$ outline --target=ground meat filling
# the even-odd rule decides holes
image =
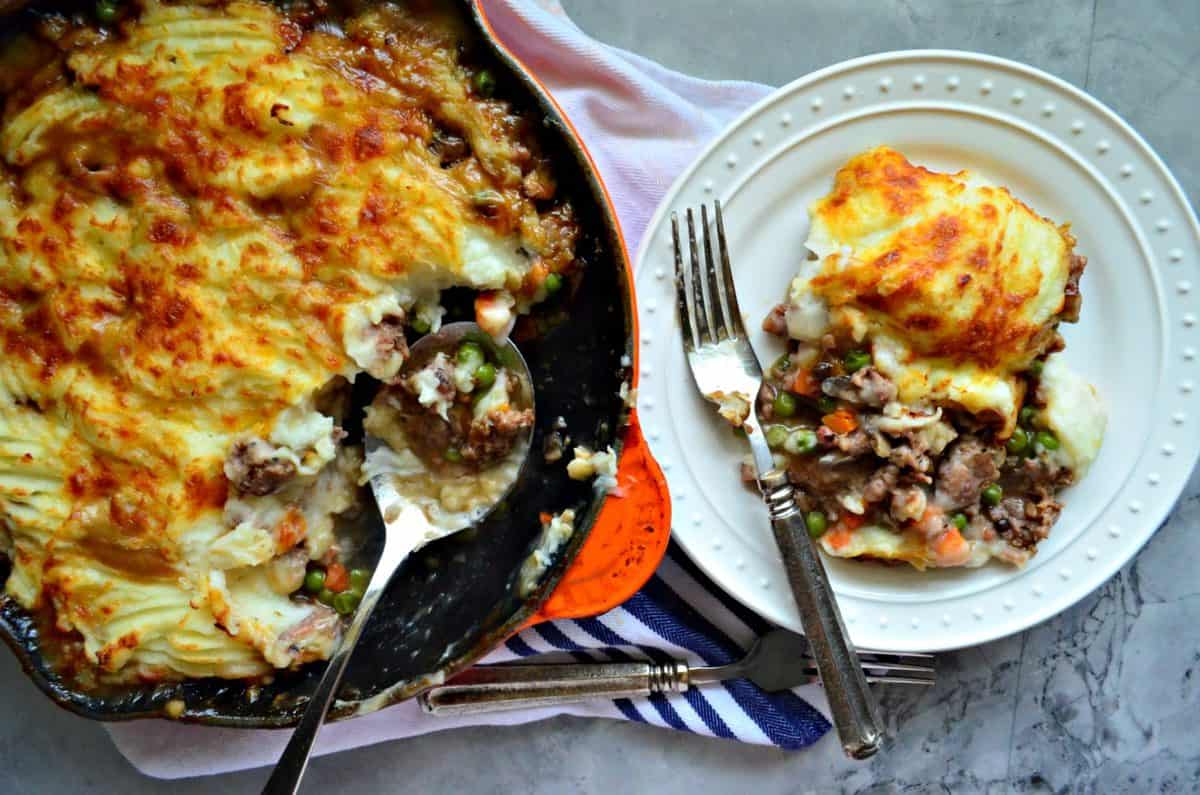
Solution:
[[[1060,317],[1067,322],[1078,322],[1081,304],[1081,295],[1079,287],[1079,282],[1087,263],[1087,257],[1072,253],[1068,274],[1067,282],[1064,290],[1065,298]]]
[[[1053,498],[1073,477],[1036,438],[1045,438],[1030,426],[1018,431],[1021,444],[997,437],[999,425],[950,407],[910,407],[896,403],[897,386],[871,363],[870,354],[831,337],[806,353],[796,346],[769,369],[758,407],[774,452],[798,491],[801,509],[822,514],[816,534],[869,524],[919,539],[931,553],[930,566],[979,565],[991,556],[1017,565],[1027,560],[1058,518],[1062,506]],[[784,312],[777,306],[763,324],[768,331],[786,335]],[[1030,373],[1028,395],[1036,395],[1036,375]],[[742,479],[754,481],[753,467],[745,465]],[[979,544],[983,554],[971,553]]]
[[[401,315],[390,315],[383,318],[375,328],[376,339],[375,341],[377,354],[381,358],[385,358],[397,352],[402,359],[408,356],[408,348],[404,329],[405,317]]]
[[[225,460],[224,472],[232,487],[239,493],[256,496],[265,496],[276,491],[296,475],[296,466],[293,461],[280,455],[278,448],[258,437],[236,441]]]
[[[779,304],[772,308],[762,323],[762,329],[768,333],[780,336],[785,336],[787,332],[786,312],[787,308],[785,304]]]
[[[925,491],[916,485],[894,491],[890,503],[890,514],[893,519],[900,523],[916,521],[922,517],[926,509],[927,503],[927,496]]]
[[[429,408],[421,406],[410,393],[393,393],[392,398],[400,409],[398,420],[403,426],[405,437],[416,450],[423,451],[422,458],[426,460],[437,460],[435,456],[444,456],[447,450],[453,448],[456,440],[455,425],[450,421],[442,418]]]
[[[1004,482],[1011,492],[1036,492],[1040,490],[1059,491],[1074,482],[1074,476],[1070,470],[1044,458],[1023,458],[1005,463]]]
[[[791,483],[798,487],[801,507],[806,510],[820,510],[827,513],[841,513],[847,511],[841,499],[849,494],[861,494],[874,474],[871,461],[865,459],[830,465],[828,460],[822,461],[820,456],[791,456],[788,461],[788,476]]]
[[[999,505],[987,508],[985,512],[998,534],[1012,546],[1021,549],[1033,549],[1042,540],[1048,537],[1050,529],[1057,520],[1062,508],[1061,504],[1043,494],[1040,498],[1033,496],[1004,498]]]
[[[863,501],[869,504],[880,503],[896,489],[900,475],[900,467],[890,464],[882,467],[874,473],[864,488],[862,494]]]
[[[988,484],[996,482],[999,476],[996,447],[987,445],[980,439],[974,436],[964,436],[950,448],[938,467],[936,477],[935,502],[945,510],[961,509],[979,502],[981,493]]]
[[[932,468],[932,459],[923,448],[923,444],[919,441],[908,440],[913,443],[891,447],[885,457],[895,465],[907,470],[924,474],[930,472]]]
[[[895,399],[897,392],[896,386],[885,376],[873,367],[858,370],[851,376],[836,376],[825,378],[821,384],[822,393],[855,404],[878,408]]]
[[[474,346],[467,358],[472,363],[464,369],[462,357],[436,356],[415,373],[390,389],[389,398],[399,410],[397,419],[403,426],[407,443],[423,461],[435,469],[468,469],[478,471],[504,460],[534,424],[534,410],[518,406],[518,380],[514,373],[482,359],[480,347]],[[481,382],[478,372],[487,368],[487,383]]]
[[[465,443],[462,447],[463,458],[469,461],[495,461],[501,459],[507,455],[523,432],[532,427],[534,420],[533,410],[527,409],[521,410],[507,409],[495,412],[480,420],[472,422],[469,427]]]
[[[870,438],[863,429],[857,429],[844,433],[838,433],[833,431],[825,425],[821,425],[816,429],[817,439],[821,446],[831,448],[843,457],[856,458],[872,453],[873,449]]]
[[[439,157],[440,165],[444,168],[448,168],[469,156],[471,152],[468,142],[461,136],[439,128],[435,131],[429,146]]]

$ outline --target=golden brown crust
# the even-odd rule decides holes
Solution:
[[[822,251],[826,264],[810,284],[834,308],[853,307],[869,313],[917,354],[1001,369],[1026,365],[1050,343],[1044,332],[1058,322],[1074,240],[1002,188],[975,183],[969,174],[941,174],[912,164],[896,151],[881,147],[853,158],[838,172],[833,191],[813,206],[814,225],[830,252]],[[847,246],[852,252],[844,259],[840,246]]]
[[[145,4],[143,13],[106,30],[52,14],[0,54],[0,520],[13,523],[15,574],[10,586],[29,605],[46,598],[58,608],[60,626],[90,632],[88,650],[100,665],[119,669],[148,637],[108,628],[106,615],[137,610],[133,603],[90,603],[118,585],[152,580],[163,589],[185,581],[169,598],[223,621],[234,636],[235,599],[210,582],[206,549],[229,528],[221,512],[231,494],[221,463],[236,438],[266,436],[285,409],[306,403],[325,383],[366,369],[355,353],[359,330],[437,302],[438,291],[453,286],[510,291],[524,307],[539,299],[546,274],[573,269],[577,226],[525,116],[476,86],[479,67],[464,59],[458,45],[470,38],[460,19],[436,8],[418,15],[385,3],[347,20],[325,18],[299,3],[287,15],[267,3],[238,0],[226,3]],[[297,545],[313,528],[297,510],[267,527],[279,553]],[[32,439],[23,456],[10,457],[4,438]],[[257,655],[222,671],[228,675],[262,666]],[[458,140],[454,157],[443,157],[442,140]],[[252,640],[263,654],[268,635]]]

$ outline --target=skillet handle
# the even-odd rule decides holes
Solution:
[[[418,699],[425,713],[442,717],[480,714],[507,710],[557,706],[595,699],[627,698],[666,692],[682,692],[688,690],[689,668],[685,662],[669,661],[661,664],[647,662],[580,664],[506,664],[471,668],[445,684],[426,691]]]
[[[557,587],[540,609],[521,629],[553,619],[592,616],[606,612],[627,600],[650,578],[665,554],[670,536],[670,500],[665,479],[642,434],[637,416],[634,410],[630,415],[618,464],[618,497],[608,496],[582,548],[563,576]]]

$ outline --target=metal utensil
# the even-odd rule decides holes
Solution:
[[[723,666],[693,668],[680,659],[660,662],[538,664],[527,662],[475,667],[419,696],[419,702],[426,713],[441,716],[457,716],[526,708],[556,706],[588,700],[643,696],[659,693],[684,692],[693,687],[745,677],[767,692],[779,692],[819,680],[806,637],[780,628],[757,639],[744,658]],[[936,676],[931,655],[860,651],[858,657],[867,682],[874,684],[933,686]]]
[[[432,524],[423,511],[397,490],[396,480],[389,472],[381,471],[371,477],[370,484],[386,533],[381,554],[352,622],[344,634],[312,696],[302,717],[263,791],[272,795],[297,792],[308,762],[312,747],[336,694],[347,664],[364,627],[394,573],[410,555],[431,542],[466,528]],[[447,324],[436,334],[426,335],[412,347],[409,362],[421,362],[424,350],[452,349],[466,334],[487,338],[475,323]],[[514,344],[508,340],[496,346],[497,359],[517,375],[520,385],[532,409],[532,381],[526,362]],[[367,435],[365,442],[367,456],[386,445],[379,439]],[[528,456],[528,435],[518,443],[517,455]],[[496,498],[497,504],[507,495],[507,491]],[[518,479],[514,472],[513,484]]]
[[[825,569],[811,541],[785,471],[775,466],[758,416],[757,399],[763,381],[762,368],[750,344],[743,325],[729,259],[720,202],[714,205],[718,258],[714,259],[707,206],[700,206],[704,259],[702,267],[692,208],[686,209],[690,268],[685,270],[677,214],[671,215],[675,260],[675,283],[685,351],[694,380],[704,397],[725,407],[748,404],[748,414],[743,425],[751,447],[758,480],[794,598],[828,696],[832,717],[847,755],[861,760],[877,752],[884,731],[863,673],[848,640]]]

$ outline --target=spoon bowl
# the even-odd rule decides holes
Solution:
[[[440,439],[440,433],[429,434],[430,426],[442,424],[410,395],[397,391],[388,391],[376,398],[367,424],[366,470],[379,503],[382,489],[395,491],[394,499],[406,500],[420,506],[431,523],[452,533],[478,523],[511,491],[523,470],[531,443],[534,402],[530,371],[522,355],[511,341],[496,342],[472,322],[457,322],[444,327],[436,334],[425,336],[413,346],[405,367],[406,375],[420,371],[444,353],[452,364],[461,345],[468,343],[480,346],[499,382],[474,389],[469,406],[461,394],[456,395],[458,405],[449,411],[471,416],[476,404],[492,401],[492,391],[503,389],[505,407],[527,413],[531,423],[512,440],[510,448],[500,457],[474,462],[447,463],[440,448],[433,450],[424,436]],[[444,425],[451,428],[458,417],[451,416]]]
[[[396,570],[415,552],[430,543],[482,521],[506,497],[518,480],[530,449],[531,430],[526,428],[496,468],[504,468],[499,484],[487,493],[485,504],[476,504],[471,511],[431,511],[428,490],[416,494],[410,487],[414,452],[399,456],[383,439],[369,434],[365,436],[366,470],[385,531],[382,552],[349,627],[346,629],[291,738],[264,790],[264,794],[297,793],[315,740],[337,692],[347,664],[367,622]],[[517,382],[511,394],[516,405],[532,411],[534,403],[532,381],[526,361],[511,340],[495,341],[472,322],[446,324],[438,333],[426,335],[413,346],[398,381],[421,369],[440,352],[455,351],[466,340],[483,346],[504,369],[515,376]]]

